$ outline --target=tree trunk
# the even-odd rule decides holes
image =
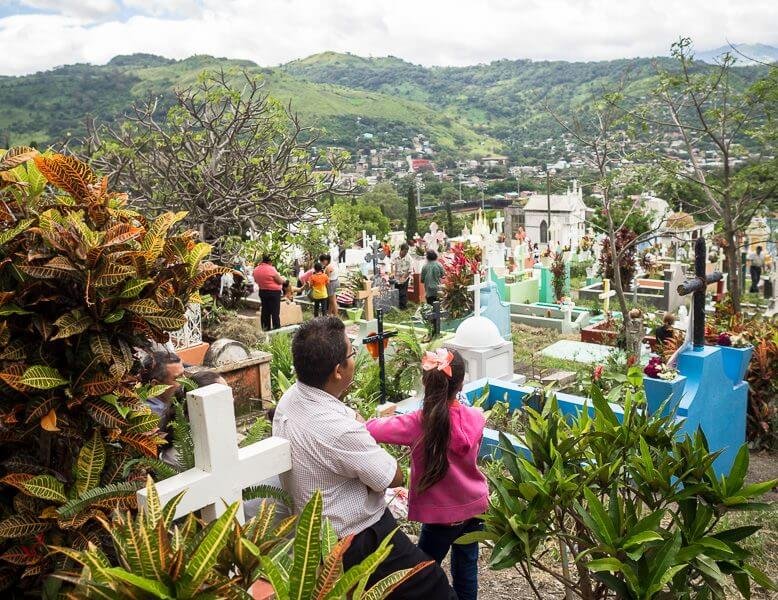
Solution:
[[[741,308],[741,298],[742,292],[740,284],[740,254],[735,231],[730,228],[726,228],[724,233],[727,243],[725,251],[728,265],[727,282],[728,290],[732,303],[732,308],[735,313],[739,313]]]

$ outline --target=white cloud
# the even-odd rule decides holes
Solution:
[[[669,0],[646,2],[639,0],[497,0],[465,1],[375,0],[371,3],[348,0],[176,0],[165,2],[146,0],[123,0],[124,16],[130,11],[136,15],[122,20],[112,16],[116,3],[109,0],[70,1],[26,0],[28,5],[51,6],[55,15],[27,14],[0,18],[0,48],[25,47],[25,51],[0,53],[0,74],[20,74],[78,61],[104,63],[118,53],[147,52],[178,59],[199,53],[252,60],[262,65],[272,65],[327,50],[374,56],[393,55],[424,65],[464,65],[504,58],[591,60],[666,54],[670,43],[683,34],[693,38],[698,49],[716,48],[727,41],[778,43],[778,7],[773,0],[754,0],[736,5],[728,0],[696,0],[680,3]]]
[[[20,4],[27,7],[56,13],[66,16],[72,16],[88,18],[99,18],[114,14],[118,11],[120,7],[117,1],[113,0],[21,0]]]

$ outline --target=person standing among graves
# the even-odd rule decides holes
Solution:
[[[298,512],[319,489],[323,500],[323,518],[329,519],[339,538],[354,536],[343,558],[343,568],[347,570],[374,552],[386,536],[392,535],[390,553],[369,579],[368,587],[395,571],[416,566],[430,559],[398,528],[384,501],[385,489],[402,485],[405,476],[395,459],[375,442],[357,413],[339,400],[353,381],[356,353],[346,333],[344,324],[336,316],[313,318],[300,326],[292,341],[293,364],[298,379],[280,399],[273,418],[273,434],[290,441],[292,469],[280,476],[283,487],[291,496]],[[398,587],[392,598],[432,600],[456,598],[441,567],[433,564],[420,571],[409,581]]]
[[[427,304],[432,305],[437,299],[440,282],[444,275],[444,270],[438,261],[438,255],[433,249],[426,252],[427,263],[422,267],[420,277],[424,285]]]
[[[756,251],[749,254],[748,258],[750,269],[751,286],[749,292],[752,293],[759,293],[758,285],[761,279],[761,274],[765,263],[762,246],[757,246]]]
[[[328,292],[328,299],[329,315],[338,316],[337,291],[339,287],[339,282],[337,264],[332,264],[331,254],[321,254],[319,257],[319,261],[324,268],[324,272],[327,276],[329,281],[327,290]]]
[[[407,307],[408,298],[407,297],[408,285],[411,274],[411,260],[408,254],[409,248],[408,243],[401,243],[399,252],[392,262],[392,270],[395,281],[395,286],[398,290],[399,307],[401,310]]]
[[[673,326],[675,322],[675,315],[671,312],[665,312],[663,319],[663,323],[655,329],[654,335],[658,343],[663,344],[669,339],[672,339],[674,335],[674,331]]]
[[[323,265],[319,262],[314,263],[314,272],[309,279],[311,290],[311,298],[314,304],[314,317],[327,315],[328,299],[328,290],[329,278],[324,272]]]
[[[261,304],[261,325],[263,330],[267,331],[280,328],[280,305],[284,280],[272,264],[272,258],[268,255],[263,255],[261,263],[254,269],[253,276],[256,283],[259,289],[258,293]]]
[[[440,564],[451,549],[451,572],[454,590],[460,600],[476,600],[478,588],[478,543],[456,544],[455,540],[465,534],[483,529],[483,523],[475,517],[487,511],[489,492],[487,482],[476,464],[486,421],[480,410],[461,404],[458,400],[465,374],[464,360],[460,354],[441,348],[434,352],[426,352],[422,361],[424,393],[423,405],[421,411],[367,421],[366,428],[377,442],[411,447],[411,481],[409,499],[408,518],[422,523],[418,546]]]

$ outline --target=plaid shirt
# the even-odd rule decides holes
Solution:
[[[397,281],[401,284],[407,281],[410,277],[412,266],[410,254],[408,252],[404,258],[398,254],[393,258],[393,265],[394,275]]]
[[[396,473],[396,461],[376,443],[363,424],[355,420],[355,412],[322,390],[297,382],[283,396],[277,406],[273,422],[273,434],[291,442],[292,470],[280,476],[283,488],[293,497],[295,511],[299,512],[317,489],[322,492],[324,517],[329,519],[339,537],[360,532],[379,521],[386,508],[384,493]]]

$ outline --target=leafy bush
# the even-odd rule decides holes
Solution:
[[[272,505],[263,504],[255,518],[243,525],[235,520],[238,504],[233,504],[214,522],[204,527],[191,513],[180,525],[173,522],[176,508],[185,491],[162,507],[153,484],[148,480],[148,505],[134,518],[129,514],[115,516],[111,524],[106,523],[118,558],[115,562],[94,546],[84,551],[61,547],[54,548],[83,567],[81,573],[61,573],[59,577],[77,584],[69,598],[114,598],[118,600],[142,598],[251,598],[245,590],[261,576],[271,582],[278,600],[318,598],[380,600],[433,561],[422,563],[413,568],[394,572],[367,589],[367,581],[391,551],[390,535],[379,546],[377,550],[360,563],[343,572],[342,558],[353,538],[352,534],[339,541],[329,522],[322,520],[322,498],[318,491],[306,505],[298,517],[290,517],[274,524],[275,511]],[[296,524],[297,528],[293,540],[286,538]]]
[[[555,253],[553,262],[550,268],[552,276],[552,285],[554,290],[555,300],[559,301],[564,296],[565,278],[565,264],[562,253]]]
[[[291,347],[291,336],[286,333],[277,333],[267,337],[266,341],[260,347],[262,350],[271,354],[271,376],[272,390],[275,398],[279,399],[289,386],[290,383],[295,381],[296,377],[294,373],[293,357]]]
[[[272,504],[263,504],[257,516],[243,526],[234,519],[239,505],[235,502],[215,521],[206,527],[191,514],[180,524],[174,524],[175,510],[185,492],[180,493],[163,507],[150,478],[146,485],[148,496],[147,506],[134,517],[129,513],[115,515],[111,523],[104,523],[112,541],[116,559],[111,558],[95,547],[82,550],[60,547],[53,548],[84,568],[81,573],[60,573],[58,577],[76,583],[76,588],[69,596],[73,598],[101,598],[132,599],[144,597],[188,599],[208,597],[219,598],[249,598],[245,591],[256,578],[259,559],[248,548],[261,555],[284,552],[285,538],[295,522],[293,517],[272,525],[275,510]]]
[[[728,511],[757,509],[765,506],[751,501],[777,484],[776,480],[744,486],[749,457],[747,446],[741,447],[728,476],[717,477],[711,466],[718,454],[709,452],[703,434],[678,439],[679,425],[672,416],[648,415],[641,386],[623,386],[624,416],[619,420],[595,385],[590,389],[595,412],[584,409],[573,419],[563,416],[554,397],[538,412],[527,408],[528,419],[523,441],[529,449],[530,459],[517,452],[503,435],[500,445],[505,470],[489,470],[492,493],[483,531],[463,537],[459,542],[480,541],[491,544],[490,566],[497,569],[519,567],[538,597],[542,598],[532,577],[533,570],[545,571],[578,597],[594,600],[614,596],[625,599],[680,598],[724,598],[724,584],[729,577],[747,599],[752,581],[769,590],[778,589],[763,573],[749,563],[750,553],[740,544],[760,528],[751,526],[723,529],[718,523]],[[545,558],[549,551],[561,553],[559,567]]]
[[[474,275],[478,272],[480,259],[480,250],[465,244],[455,244],[451,249],[451,255],[443,258],[444,275],[441,282],[442,307],[448,314],[450,319],[456,319],[464,317],[473,311],[473,294],[466,289],[474,282]]]
[[[623,289],[627,289],[634,277],[636,269],[635,262],[635,246],[631,245],[637,236],[633,231],[625,228],[620,228],[616,233],[616,238],[615,243],[617,252],[621,254],[619,262],[619,270]],[[604,278],[614,281],[614,267],[609,238],[605,238],[602,242],[602,249],[600,257],[600,270]]]
[[[149,340],[166,341],[168,332],[184,326],[186,304],[198,301],[198,290],[206,280],[225,271],[202,262],[210,246],[197,242],[194,232],[170,235],[173,227],[185,213],[164,213],[151,221],[125,207],[126,195],[108,190],[106,178],[99,180],[87,166],[70,156],[40,153],[30,148],[14,148],[0,155],[0,199],[4,208],[0,230],[0,423],[3,494],[0,525],[0,588],[36,589],[54,565],[45,547],[49,542],[80,549],[102,541],[100,523],[112,509],[134,507],[137,485],[131,472],[127,481],[123,475],[126,462],[139,456],[156,457],[159,438],[157,431],[158,419],[144,404],[145,397],[161,391],[137,389],[135,348],[148,346]],[[56,189],[48,194],[47,182]]]

